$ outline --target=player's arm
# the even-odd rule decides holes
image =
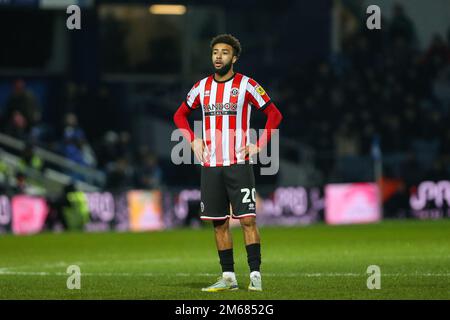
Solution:
[[[195,155],[199,161],[203,161],[204,144],[202,139],[195,136],[195,135],[189,124],[188,117],[192,112],[193,108],[192,110],[185,101],[179,107],[175,113],[173,118],[176,126],[180,129],[183,135],[190,143],[192,149]]]
[[[264,130],[262,134],[258,140],[256,144],[249,144],[248,146],[240,148],[239,152],[244,152],[245,157],[248,153],[251,156],[259,152],[267,145],[271,138],[271,137],[280,124],[283,117],[281,113],[274,103],[270,102],[262,111],[267,117],[267,118]]]
[[[275,128],[277,129],[282,119],[282,115],[278,108],[277,108],[263,88],[255,81],[252,79],[250,79],[247,86],[247,90],[246,94],[251,104],[258,110],[262,111],[267,117],[267,119],[264,130],[262,136],[258,140],[256,144],[251,144],[245,147],[243,147],[238,151],[245,152],[245,155],[249,154],[251,156],[260,151],[265,147],[270,140]]]
[[[188,119],[189,115],[192,113],[192,109],[188,107],[188,105],[184,101],[179,107],[175,113],[173,118],[174,122],[178,129],[180,129],[184,137],[191,143],[196,139],[195,135],[193,131],[190,126]]]
[[[256,144],[259,151],[267,145],[270,140],[273,133],[279,126],[283,117],[281,113],[274,103],[270,102],[270,103],[267,107],[263,109],[263,112],[267,117],[265,128],[262,135],[258,140]]]
[[[200,106],[199,94],[198,89],[198,82],[191,90],[188,95],[186,100],[181,104],[175,113],[173,118],[174,122],[178,129],[180,129],[183,135],[190,143],[192,149],[195,155],[199,161],[203,161],[204,148],[204,144],[202,139],[195,136],[195,135],[189,124],[188,118],[192,111]]]

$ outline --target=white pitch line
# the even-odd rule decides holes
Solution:
[[[114,264],[110,261],[78,261],[74,262],[58,261],[51,263],[44,263],[40,264],[26,265],[16,266],[8,268],[0,268],[0,274],[2,271],[21,270],[26,269],[31,270],[42,269],[46,270],[42,272],[49,272],[53,269],[65,268],[71,265],[77,265],[82,267],[93,266],[109,265],[116,264],[146,264],[150,265],[155,264],[177,264],[181,262],[186,262],[186,259],[174,258],[153,258],[149,259],[135,259],[114,261]],[[211,259],[195,259],[195,262],[211,262]],[[278,259],[267,259],[265,263],[270,263],[282,260]],[[293,260],[289,262],[294,264],[298,262],[298,264],[305,261],[299,260]],[[307,276],[313,277],[317,275],[311,274]],[[357,274],[353,275],[346,275],[349,276],[357,276]],[[320,274],[318,276],[325,276]]]
[[[217,276],[217,273],[176,273],[172,274],[162,273],[132,273],[128,272],[106,273],[83,273],[82,271],[81,276],[115,277],[156,277],[165,276],[188,277],[196,277],[194,276],[208,277]],[[270,273],[263,273],[263,277],[281,277],[279,278],[288,277],[366,277],[366,274],[350,273],[290,273],[286,274]],[[0,270],[0,276],[68,276],[68,274],[63,272],[26,272],[5,270],[4,268]],[[450,277],[450,273],[387,273],[380,276],[397,277],[411,277],[415,276],[424,277]]]
[[[155,259],[147,259],[131,260],[113,261],[115,262],[107,261],[80,261],[70,262],[60,261],[52,263],[47,263],[31,265],[24,265],[16,266],[8,268],[0,268],[0,273],[2,270],[21,269],[35,269],[42,268],[46,269],[63,268],[70,266],[68,265],[89,266],[106,265],[110,265],[114,263],[123,264],[156,264],[179,263],[184,261],[182,259],[174,258],[157,258]],[[204,262],[211,261],[211,259],[207,260],[194,260],[197,262]]]

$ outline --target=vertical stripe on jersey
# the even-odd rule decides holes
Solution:
[[[223,152],[222,148],[224,143],[222,137],[223,137],[222,130],[223,132],[222,123],[222,119],[228,117],[221,115],[216,115],[215,118],[215,145],[216,165],[223,165]],[[224,95],[224,91],[225,83],[216,83],[217,89],[215,104],[216,104],[216,111],[224,111],[223,109]],[[218,108],[219,104],[222,104],[222,109]]]
[[[236,115],[231,115],[227,118],[229,118],[229,129],[230,127],[229,134],[229,154],[228,158],[231,164],[235,164],[237,162],[236,157],[236,136],[237,132],[236,121]],[[230,105],[238,104],[238,99],[241,93],[240,85],[243,77],[241,73],[237,73],[234,78],[232,82],[231,90],[234,88],[240,89],[238,95],[233,95],[235,96],[230,95]],[[239,111],[237,108],[236,110],[238,113]]]
[[[245,100],[242,112],[242,141],[240,147],[245,147],[248,143],[248,139],[247,135],[248,131],[248,117],[249,103],[246,101]]]
[[[203,107],[204,95],[206,83],[208,78],[205,78],[200,81],[198,89],[199,93],[198,95],[199,101],[199,106],[201,107],[202,115],[202,137],[203,141],[206,141],[205,122],[205,111]],[[202,166],[203,165],[203,161],[201,161]]]
[[[232,115],[226,115],[222,117],[222,137],[223,141],[222,150],[222,165],[226,166],[230,165],[230,159],[229,155],[230,145],[230,135],[229,120]],[[223,105],[230,103],[231,92],[232,86],[232,81],[229,81],[224,84],[223,98],[222,101]],[[226,112],[228,110],[222,109]]]
[[[251,109],[252,109],[250,105],[248,105],[247,114],[246,132],[247,140],[246,138],[247,144],[245,145],[249,145],[251,141],[250,140],[250,123]],[[248,159],[247,157],[246,159]]]
[[[243,110],[245,103],[247,105],[246,96],[248,77],[243,76],[240,85],[239,90],[238,105],[236,121],[236,141],[235,150],[236,154],[243,145],[242,143],[244,139],[243,122],[243,117],[244,113]],[[242,162],[243,158],[237,157],[237,162]]]
[[[203,139],[209,151],[211,151],[211,130],[210,117],[205,115],[205,111],[203,107],[203,118],[204,122],[203,129]],[[209,103],[211,94],[207,95],[206,96],[206,92],[211,91],[211,87],[213,79],[211,75],[210,77],[207,78],[204,89],[203,94],[203,106],[207,106]],[[209,161],[205,161],[204,165],[208,166],[210,165]]]
[[[210,158],[209,165],[213,167],[216,166],[217,161],[216,160],[216,151],[217,153],[216,146],[216,116],[214,115],[215,116],[210,116],[210,139],[211,137],[209,150],[210,152]],[[213,81],[212,80],[211,86],[209,104],[212,106],[216,104],[217,86],[217,82]]]

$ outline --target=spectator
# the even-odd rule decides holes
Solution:
[[[6,109],[4,117],[9,124],[12,124],[13,133],[28,133],[32,125],[34,125],[39,118],[40,113],[36,98],[32,92],[26,89],[26,85],[24,81],[18,78],[13,85],[13,91],[6,103]]]
[[[131,136],[129,132],[125,131],[121,131],[119,134],[117,148],[117,153],[126,157],[130,160],[131,160],[133,156],[133,152],[131,142]]]
[[[416,34],[415,27],[412,21],[406,14],[403,7],[399,4],[394,4],[394,12],[392,20],[389,29],[389,36],[392,44],[399,41],[404,41],[408,47],[415,47],[416,43]]]
[[[68,113],[65,115],[64,122],[64,130],[63,128],[64,133],[63,134],[66,139],[70,139],[81,140],[85,138],[85,134],[83,129],[79,127],[78,123],[78,119],[76,115],[73,113]]]
[[[16,110],[14,110],[10,116],[8,116],[6,125],[5,126],[5,133],[14,137],[22,140],[26,140],[28,136],[27,131],[29,124],[27,120],[22,113]]]
[[[444,39],[439,34],[435,34],[430,45],[423,57],[422,62],[426,67],[431,78],[435,78],[441,70],[445,68],[450,62],[450,50],[449,46],[445,43]]]
[[[450,108],[450,65],[444,69],[439,72],[437,77],[434,81],[433,86],[433,94],[437,101],[438,108],[444,113],[448,115]]]
[[[134,176],[134,172],[133,168],[130,164],[128,159],[125,157],[120,157],[117,161],[110,163],[107,168],[107,189],[114,191],[121,191],[134,187],[134,182],[133,180]]]
[[[110,130],[105,133],[100,141],[97,142],[97,146],[96,150],[98,153],[99,165],[104,168],[110,163],[115,161],[119,158],[120,154],[118,144],[119,146],[119,135],[114,131]]]
[[[86,139],[84,131],[78,124],[78,119],[74,113],[67,113],[64,120],[64,125],[63,134],[64,138],[62,148],[63,155],[73,161],[79,164],[94,167],[96,166],[97,162],[95,155],[92,149],[88,143]]]
[[[156,156],[148,152],[141,155],[140,164],[136,172],[136,184],[138,188],[147,189],[152,189],[160,187],[162,175],[162,171],[158,164],[158,160],[157,160]]]
[[[42,160],[39,156],[35,154],[34,150],[34,146],[31,144],[27,143],[27,144],[23,151],[22,150],[22,155],[20,160],[20,164],[21,172],[25,172],[29,168],[39,171],[43,169],[44,164]]]

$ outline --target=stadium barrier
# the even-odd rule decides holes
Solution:
[[[436,181],[424,181],[418,184],[409,200],[412,216],[419,219],[436,219],[450,217],[450,181],[446,180]]]
[[[11,233],[20,235],[38,233],[44,231],[62,231],[67,230],[90,231],[129,231],[138,232],[201,225],[199,218],[200,204],[200,191],[196,189],[168,190],[131,190],[117,193],[105,192],[82,192],[78,191],[68,192],[62,200],[49,200],[39,196],[19,195],[10,196],[0,195],[0,233]],[[290,187],[281,187],[271,190],[263,190],[257,197],[256,211],[259,225],[305,225],[323,221],[329,224],[369,223],[380,221],[383,217],[378,187],[375,183],[350,183],[346,184],[329,184],[323,187],[305,188],[300,186]],[[450,218],[450,181],[425,181],[418,184],[409,197],[408,217],[423,219]],[[238,225],[237,220],[232,225]]]

